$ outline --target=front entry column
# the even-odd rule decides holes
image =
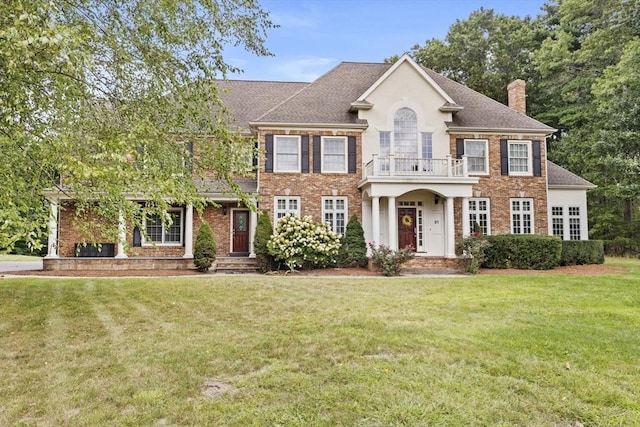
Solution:
[[[462,237],[468,237],[470,234],[471,227],[469,215],[469,198],[465,197],[462,200]]]
[[[378,196],[374,196],[376,197],[372,197],[372,203],[371,201],[372,207],[372,237],[373,243],[376,247],[379,243],[380,235],[380,200]]]
[[[455,197],[448,197],[446,200],[446,237],[447,235],[446,244],[446,249],[445,258],[456,258],[455,249],[455,230],[454,209],[454,205]]]
[[[49,221],[48,250],[46,258],[58,258],[59,256],[57,251],[58,245],[58,200],[50,200],[50,216]]]
[[[193,204],[188,204],[185,209],[185,232],[184,245],[185,249],[184,253],[183,258],[193,258]]]
[[[398,250],[398,225],[397,221],[396,198],[394,197],[388,197],[388,208],[389,230],[389,248],[393,250]]]
[[[129,257],[125,254],[124,244],[126,241],[126,223],[123,215],[120,211],[118,218],[118,233],[117,252],[114,258],[125,258]]]
[[[249,257],[255,257],[254,246],[254,241],[256,228],[258,219],[258,215],[257,211],[252,210],[250,211],[249,232],[249,253],[250,251]]]

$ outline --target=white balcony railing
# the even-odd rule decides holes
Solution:
[[[411,176],[422,177],[467,177],[467,159],[465,155],[462,159],[454,159],[448,156],[444,159],[431,159],[399,157],[392,155],[385,157],[380,157],[374,154],[372,160],[365,164],[363,168],[363,178],[374,177]]]

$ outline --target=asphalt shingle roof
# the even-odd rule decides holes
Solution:
[[[547,161],[547,169],[548,183],[549,187],[574,187],[595,188],[596,186],[590,182],[564,168],[550,161]]]

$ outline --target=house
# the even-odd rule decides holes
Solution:
[[[263,156],[257,161],[257,180],[241,181],[242,188],[253,196],[260,209],[268,212],[275,223],[286,214],[311,215],[315,220],[328,222],[336,233],[343,233],[349,217],[355,213],[363,225],[366,240],[395,248],[414,247],[418,259],[456,262],[456,242],[479,226],[484,234],[552,234],[567,239],[588,239],[586,192],[594,185],[547,160],[546,138],[556,130],[527,116],[524,81],[517,80],[509,86],[509,107],[418,65],[406,54],[393,64],[342,62],[312,83],[240,81],[218,81],[223,100],[233,113],[238,131],[258,141]],[[114,265],[162,266],[185,269],[193,255],[193,237],[203,219],[212,226],[218,245],[218,256],[251,256],[257,215],[215,182],[200,182],[201,193],[222,206],[207,208],[201,218],[194,216],[192,207],[177,206],[171,214],[174,221],[169,231],[156,219],[147,220],[146,230],[153,242],[144,242],[139,233],[121,224],[121,242],[112,242]],[[80,259],[97,262],[75,254],[76,237],[71,221],[72,207],[59,212],[57,206],[65,200],[52,200],[51,237],[45,268],[75,268]]]

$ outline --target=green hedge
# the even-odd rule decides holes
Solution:
[[[562,249],[562,242],[558,237],[535,235],[495,235],[486,237],[491,245],[485,251],[485,260],[481,267],[490,268],[503,268],[534,269],[539,270],[552,269],[560,264]]]
[[[604,253],[609,256],[632,257],[640,258],[640,245],[638,241],[630,238],[623,237],[619,237],[612,240],[608,240],[604,241]]]
[[[562,241],[562,254],[560,264],[565,265],[601,264],[604,263],[604,245],[602,240],[575,240],[573,241]]]

